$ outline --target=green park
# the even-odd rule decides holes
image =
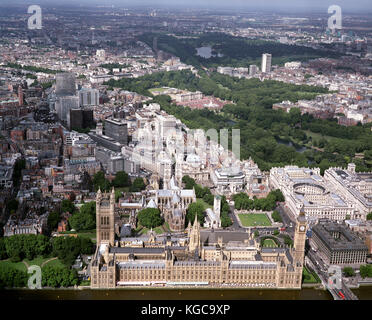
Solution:
[[[246,213],[248,214],[238,214],[241,224],[245,227],[250,227],[267,226],[271,226],[271,224],[270,220],[267,216],[266,214]]]

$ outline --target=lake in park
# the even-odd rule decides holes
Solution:
[[[216,55],[212,54],[212,47],[208,46],[206,46],[204,47],[196,48],[197,52],[197,55],[207,59],[211,58],[213,55],[213,57],[216,56]],[[219,53],[217,54],[218,57],[222,57],[224,55]]]

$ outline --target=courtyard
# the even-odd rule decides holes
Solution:
[[[243,227],[250,227],[267,226],[271,226],[271,222],[267,215],[265,214],[247,213],[249,214],[238,214],[239,219]]]

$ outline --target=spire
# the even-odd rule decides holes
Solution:
[[[301,206],[303,207],[301,207],[299,215],[301,216],[305,216],[305,212],[304,205]]]
[[[195,218],[193,226],[197,226],[198,220],[197,219],[197,215],[195,212]]]
[[[110,202],[113,203],[115,202],[115,191],[113,186],[110,196]]]
[[[100,187],[96,194],[96,201],[99,203],[102,198],[102,193]]]
[[[306,222],[306,217],[304,205],[303,205],[300,210],[297,220],[298,222],[302,222],[302,223]]]

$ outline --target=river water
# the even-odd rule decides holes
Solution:
[[[248,289],[238,288],[232,289],[220,288],[199,288],[197,289],[191,288],[118,288],[109,290],[91,289],[48,289],[36,290],[22,289],[6,290],[0,291],[0,300],[37,300],[41,299],[50,300],[332,300],[332,296],[328,291],[309,288],[304,288],[300,290],[255,289]],[[358,289],[351,289],[361,300],[372,300],[372,286],[362,286]]]
[[[187,289],[155,288],[148,288],[138,289],[126,288],[124,289],[100,290],[82,289],[84,290],[59,289],[51,290],[47,289],[37,290],[9,290],[0,292],[0,299],[6,299],[29,300],[39,299],[58,300],[148,300],[332,300],[332,296],[326,291],[307,288],[300,290],[287,290],[265,289],[261,290],[251,289],[209,289],[211,288]]]

